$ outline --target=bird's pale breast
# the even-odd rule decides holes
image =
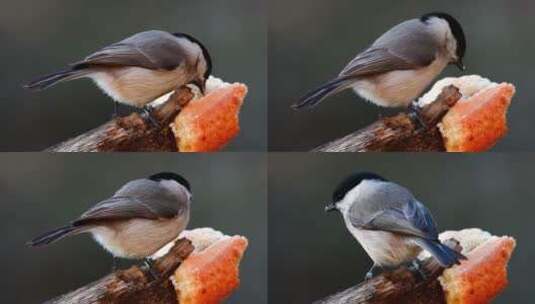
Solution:
[[[150,256],[163,246],[177,237],[180,232],[184,230],[188,222],[188,214],[183,216],[171,219],[152,220],[144,219],[134,219],[125,221],[121,221],[107,227],[101,226],[90,229],[96,241],[112,254],[117,257],[138,259]]]
[[[182,73],[183,65],[171,71],[163,70],[153,70],[137,67],[130,67],[110,68],[105,71],[98,71],[90,76],[103,91],[112,98],[117,101],[131,106],[142,107],[156,99],[158,97],[178,87],[191,81],[193,79],[187,79],[186,75],[191,73]]]
[[[412,260],[420,253],[422,249],[414,243],[411,238],[397,235],[389,232],[381,231],[374,231],[358,229],[348,226],[348,228],[352,234],[359,242],[369,256],[377,264],[386,267],[395,267]]]
[[[393,71],[370,78],[364,79],[356,82],[353,88],[356,93],[373,103],[385,107],[407,107],[416,98],[421,95],[424,89],[429,86],[431,82],[435,79],[448,64],[447,60],[436,60],[432,65],[416,70],[405,70]]]

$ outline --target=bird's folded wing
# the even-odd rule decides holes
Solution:
[[[398,26],[390,30],[377,39],[368,49],[358,55],[345,67],[339,76],[349,76],[358,77],[384,73],[397,70],[405,70],[422,68],[427,66],[434,61],[439,51],[434,38],[426,28],[421,26],[420,20],[411,20],[402,27]]]
[[[424,206],[417,201],[413,201],[407,204],[402,209],[396,208],[379,211],[371,216],[369,220],[365,222],[359,222],[354,220],[350,217],[352,224],[361,229],[386,231],[409,235],[415,236],[427,239],[437,239],[438,235],[436,230],[436,226],[430,213]]]
[[[133,66],[156,70],[157,69],[173,70],[183,62],[186,56],[185,50],[175,39],[172,35],[167,33],[163,34],[149,32],[139,37],[135,36],[105,47],[82,60],[73,64],[74,67],[84,65],[100,65],[123,66]]]
[[[134,218],[157,219],[158,215],[145,204],[135,198],[129,197],[113,197],[103,201],[98,204],[81,215],[80,218],[75,221],[74,224],[84,224],[102,220],[114,220]]]
[[[423,54],[420,56],[404,56],[401,54],[396,54],[388,49],[384,48],[370,48],[357,56],[343,69],[339,76],[347,76],[358,77],[375,75],[397,70],[405,70],[422,68],[428,65],[435,59],[435,53]]]
[[[140,198],[124,196],[116,196],[103,201],[87,211],[78,219],[72,224],[86,224],[103,220],[121,220],[136,218],[150,219],[167,218],[171,218],[178,215],[178,210],[175,209],[164,203],[160,203],[157,201],[149,202],[145,200],[148,198]]]

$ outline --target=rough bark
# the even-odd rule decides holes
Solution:
[[[186,239],[180,239],[166,255],[155,261],[153,269],[159,273],[159,278],[154,280],[146,268],[141,268],[137,266],[133,266],[129,269],[116,271],[95,282],[89,284],[69,293],[45,302],[47,304],[61,304],[120,303],[179,303],[177,299],[177,295],[172,283],[169,278],[183,261],[193,251],[193,247],[190,241]]]
[[[420,274],[405,267],[402,267],[392,272],[385,272],[369,280],[363,282],[358,285],[337,293],[315,302],[315,304],[413,304],[446,303],[444,292],[437,278],[441,275],[444,270],[433,257],[431,257],[421,262],[422,270],[425,274],[425,278]],[[447,245],[460,252],[461,248],[455,240],[447,241]]]
[[[180,87],[169,98],[166,102],[153,110],[151,116],[158,124],[151,122],[145,114],[133,113],[125,117],[118,117],[96,128],[76,137],[46,149],[47,152],[102,152],[125,151],[177,151],[176,140],[169,125],[183,107],[193,98],[193,94],[189,88],[185,87]]]
[[[382,118],[368,126],[344,137],[333,141],[316,148],[312,151],[319,152],[353,152],[394,151],[445,151],[444,143],[437,125],[448,111],[461,97],[459,90],[455,87],[451,85],[444,88],[442,92],[435,101],[424,107],[419,110],[419,115],[426,127],[423,127],[416,117],[410,113],[401,113],[391,117]]]

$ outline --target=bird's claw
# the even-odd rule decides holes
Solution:
[[[152,112],[153,114],[154,109],[151,107],[147,105],[148,106],[143,107],[144,117],[147,121],[151,123],[154,127],[159,128],[161,127],[160,123],[154,118]]]
[[[420,276],[422,280],[426,280],[427,279],[427,275],[425,272],[425,270],[421,265],[419,261],[420,260],[415,259],[409,263],[407,267],[411,272],[416,273]]]
[[[422,116],[421,112],[421,108],[415,103],[411,103],[410,107],[409,108],[409,114],[408,114],[412,121],[414,122],[421,127],[425,129],[428,129],[428,125],[424,118]]]
[[[371,279],[378,275],[381,269],[380,267],[374,264],[367,273],[366,272],[365,279],[366,281]]]
[[[112,120],[118,118],[119,116],[119,103],[116,101],[114,101],[114,110],[111,116],[111,118]]]
[[[148,258],[146,258],[143,260],[148,269],[148,271],[153,281],[159,280],[160,279],[160,275],[154,268],[154,263]]]
[[[117,267],[118,261],[118,257],[117,259],[114,255],[113,257],[112,266],[112,272],[114,272],[119,268]]]

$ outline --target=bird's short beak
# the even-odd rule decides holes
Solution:
[[[465,71],[466,70],[466,66],[463,64],[462,59],[459,59],[455,64],[461,71]]]
[[[205,88],[206,83],[205,81],[201,79],[196,79],[198,80],[193,81],[193,85],[194,83],[200,90],[203,95],[205,95],[206,86]]]
[[[330,204],[326,205],[325,210],[325,212],[329,212],[332,211],[337,210],[337,208],[335,203],[328,203]]]

